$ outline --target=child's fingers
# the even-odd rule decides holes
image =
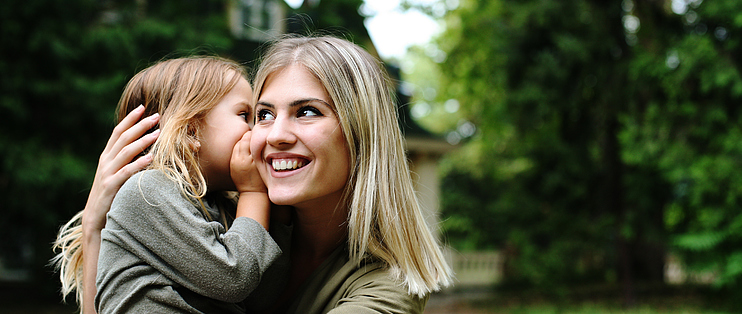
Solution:
[[[251,135],[251,131],[247,131],[242,137],[240,141],[245,147],[244,150],[247,153],[245,154],[251,155],[250,146]]]
[[[251,132],[247,131],[242,137],[234,146],[230,162],[230,173],[238,192],[266,192],[266,188],[258,171],[250,152],[250,146]]]
[[[242,162],[245,158],[250,156],[249,144],[250,142],[250,131],[247,131],[242,137],[235,145],[233,149],[232,156],[232,163],[237,163]]]

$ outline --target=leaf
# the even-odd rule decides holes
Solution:
[[[723,241],[727,236],[722,232],[703,232],[705,233],[689,234],[681,235],[676,237],[673,244],[680,248],[695,251],[708,251],[713,249]]]

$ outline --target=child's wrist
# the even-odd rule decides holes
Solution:
[[[270,217],[270,203],[267,191],[245,191],[239,193],[239,200],[237,206],[236,217],[247,217],[259,222],[267,231]]]
[[[268,194],[267,191],[238,191],[240,199],[241,198],[248,198],[252,199],[259,198],[268,198]]]

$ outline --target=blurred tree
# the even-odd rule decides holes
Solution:
[[[593,0],[564,1],[496,1],[462,0],[444,18],[446,29],[434,44],[446,58],[439,58],[438,106],[453,98],[461,107],[457,114],[477,125],[478,132],[460,152],[448,159],[443,187],[443,220],[451,242],[462,248],[499,248],[507,255],[506,280],[559,292],[575,283],[622,282],[627,303],[632,303],[634,279],[662,282],[666,249],[695,252],[686,261],[722,272],[719,284],[735,284],[742,273],[742,252],[739,243],[742,216],[738,214],[741,181],[733,174],[742,157],[736,140],[740,139],[738,102],[742,88],[739,71],[737,34],[742,22],[735,14],[742,6],[733,0],[704,3],[693,1],[608,2]],[[458,2],[442,1],[443,6]]]
[[[665,180],[672,184],[672,197],[664,208],[664,223],[671,236],[669,244],[673,251],[680,254],[691,270],[713,272],[717,278],[714,285],[732,294],[732,299],[742,299],[742,213],[739,209],[742,204],[742,180],[734,171],[742,166],[742,133],[740,129],[742,116],[738,105],[742,99],[742,80],[740,63],[742,23],[738,13],[742,8],[742,3],[735,1],[669,1],[665,3],[637,2],[629,13],[635,15],[643,30],[636,34],[635,56],[628,77],[632,82],[630,107],[624,120],[621,142],[625,148],[624,161],[636,165],[650,165],[661,172]]]
[[[363,4],[364,0],[304,0],[298,8],[292,11],[293,15],[289,20],[288,32],[307,35],[318,31],[323,34],[333,35],[345,38],[354,42],[378,57],[378,53],[376,52],[364,23],[366,17],[360,13],[360,8]]]
[[[507,255],[506,277],[512,283],[533,284],[553,290],[572,284],[616,279],[619,269],[623,278],[631,279],[633,259],[627,246],[641,243],[643,239],[631,243],[626,228],[623,183],[624,166],[619,157],[616,126],[619,107],[625,102],[623,59],[612,56],[611,51],[624,49],[624,30],[621,23],[622,12],[619,6],[610,7],[586,1],[560,2],[489,2],[465,1],[447,18],[448,29],[438,43],[448,56],[441,66],[443,80],[441,94],[459,101],[465,113],[479,128],[480,132],[475,141],[480,142],[481,156],[474,171],[483,171],[480,176],[493,183],[484,186],[491,200],[479,208],[478,229],[493,230],[497,237],[489,240],[501,247]],[[464,213],[457,208],[460,201],[444,198],[446,213]],[[661,280],[661,272],[655,273],[652,279]],[[455,181],[449,187],[463,186]],[[662,228],[659,220],[654,229]]]
[[[36,287],[34,298],[56,296],[57,286],[45,265],[51,256],[50,245],[60,224],[66,221],[84,205],[97,161],[114,124],[114,109],[126,81],[139,70],[167,55],[187,54],[199,51],[212,54],[228,53],[232,42],[225,19],[224,1],[211,0],[195,1],[108,1],[74,0],[65,1],[11,0],[4,2],[0,15],[0,88],[0,192],[4,218],[0,222],[0,267],[5,275],[13,273],[6,270],[22,270],[31,276],[30,287]]]

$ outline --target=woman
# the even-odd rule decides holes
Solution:
[[[366,312],[421,313],[430,293],[450,284],[452,275],[437,242],[425,224],[413,188],[389,80],[380,63],[359,47],[347,41],[331,37],[306,38],[298,37],[277,40],[266,53],[257,73],[254,86],[256,122],[250,144],[253,157],[273,203],[294,207],[289,284],[269,312],[308,313],[361,313]],[[95,230],[85,225],[87,249],[95,246]],[[107,204],[100,202],[89,217],[105,212]],[[100,220],[89,219],[90,226],[101,226]],[[97,193],[108,194],[113,187],[107,186]],[[120,145],[131,143],[131,138]]]

